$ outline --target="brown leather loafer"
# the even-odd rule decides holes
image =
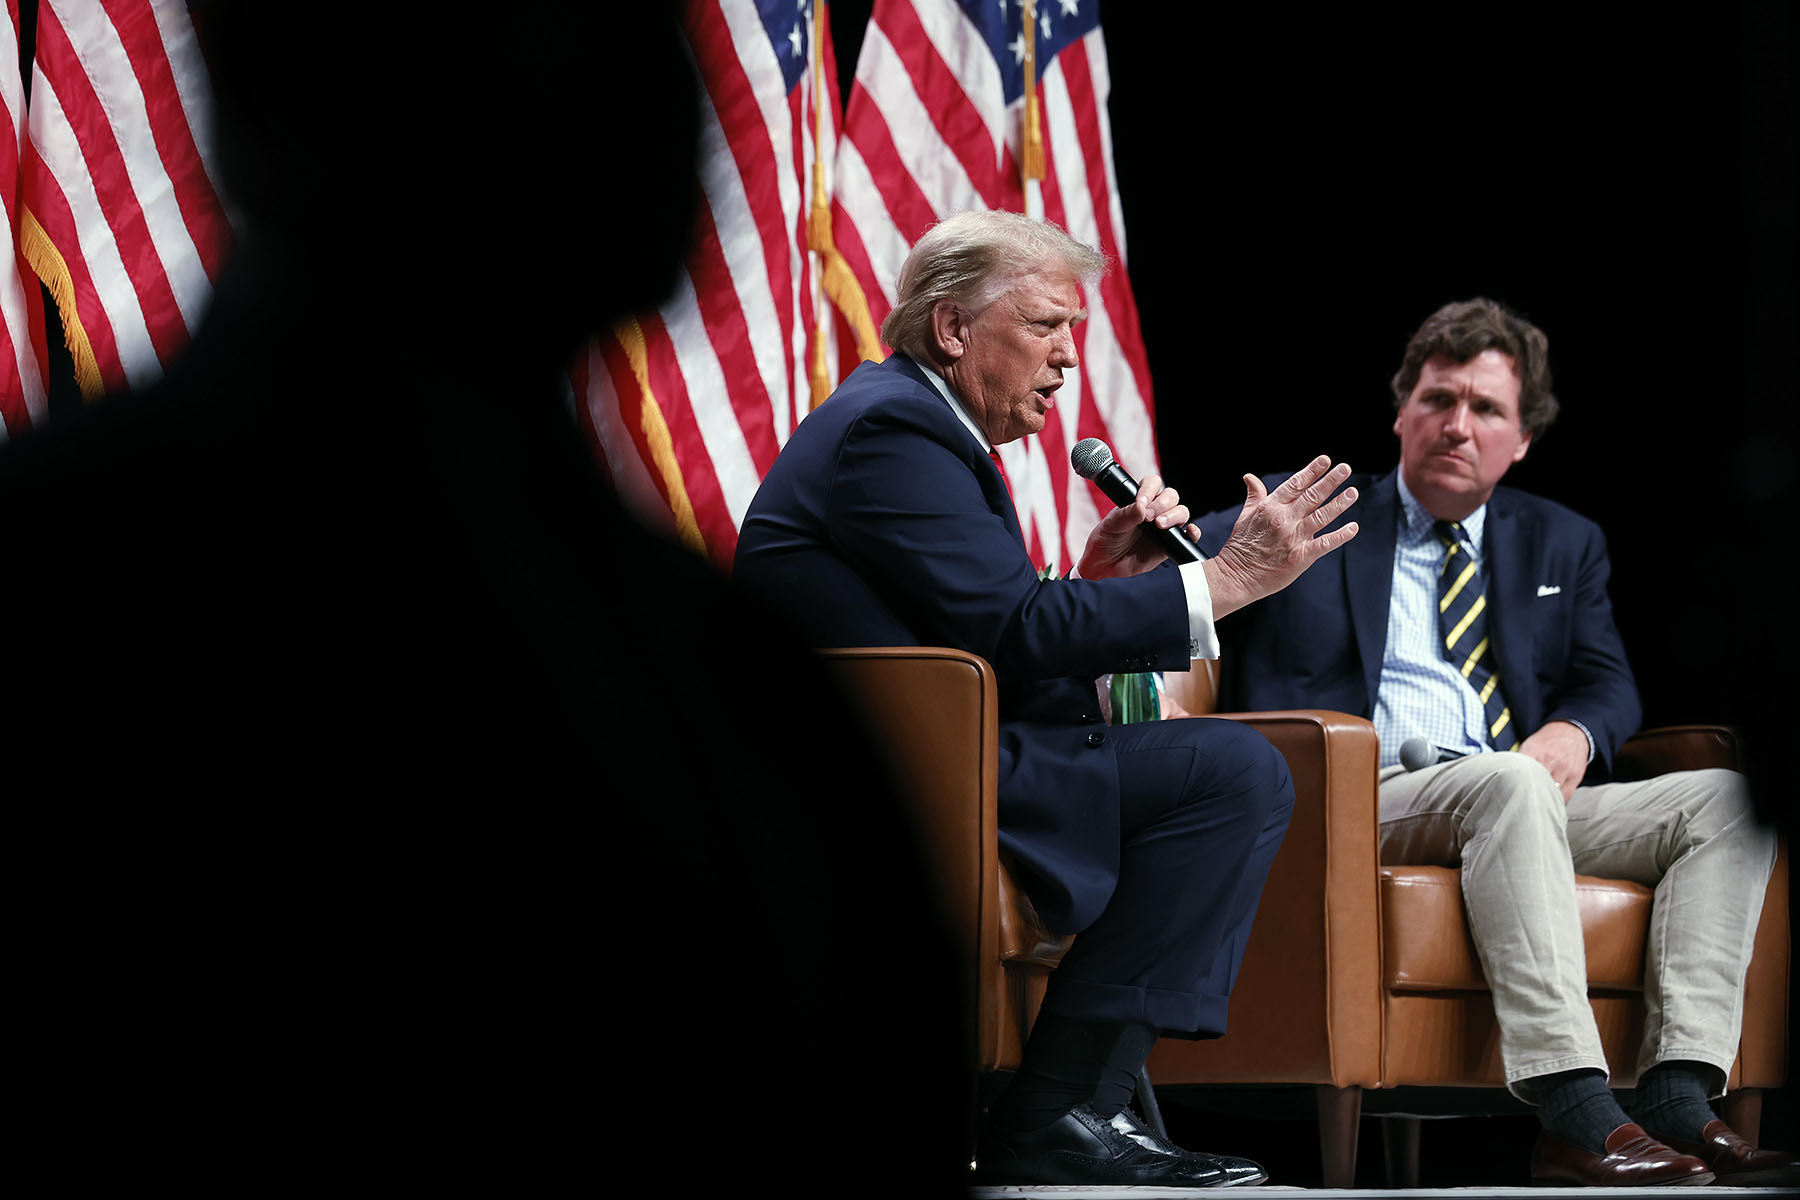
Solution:
[[[1800,1158],[1789,1152],[1755,1147],[1733,1130],[1722,1119],[1715,1119],[1702,1130],[1702,1140],[1698,1142],[1660,1135],[1654,1135],[1674,1150],[1702,1159],[1715,1174],[1719,1184],[1737,1186],[1800,1186]]]
[[[1531,1156],[1531,1175],[1534,1182],[1616,1187],[1704,1185],[1713,1182],[1715,1175],[1701,1158],[1679,1152],[1649,1136],[1640,1126],[1629,1122],[1616,1129],[1606,1138],[1604,1155],[1594,1153],[1546,1131],[1540,1131]]]

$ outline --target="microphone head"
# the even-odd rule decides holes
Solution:
[[[1101,439],[1089,437],[1078,442],[1071,451],[1071,464],[1077,475],[1085,479],[1092,480],[1114,461],[1109,447]]]
[[[1407,739],[1402,743],[1399,753],[1400,762],[1407,771],[1415,771],[1436,764],[1438,757],[1437,749],[1430,740],[1422,736],[1415,736]]]

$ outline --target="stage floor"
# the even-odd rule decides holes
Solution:
[[[1206,1196],[1229,1197],[1233,1200],[1252,1200],[1256,1197],[1304,1195],[1309,1200],[1378,1200],[1389,1197],[1399,1200],[1470,1200],[1474,1197],[1519,1197],[1531,1200],[1599,1200],[1616,1197],[1620,1200],[1750,1200],[1757,1197],[1788,1197],[1800,1195],[1800,1189],[1703,1186],[1655,1188],[1578,1188],[1477,1186],[1450,1188],[1389,1189],[1377,1188],[1335,1189],[1272,1185],[1216,1189],[1157,1187],[979,1187],[970,1189],[971,1200],[1023,1200],[1027,1198],[1076,1198],[1095,1200],[1118,1197],[1122,1200],[1157,1200]]]

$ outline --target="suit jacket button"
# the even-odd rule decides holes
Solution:
[[[1086,738],[1086,744],[1091,748],[1096,748],[1102,745],[1105,740],[1105,734],[1099,731],[1089,732]]]

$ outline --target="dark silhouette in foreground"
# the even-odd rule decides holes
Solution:
[[[225,186],[244,216],[239,248],[192,349],[158,387],[105,401],[0,450],[15,628],[4,656],[9,914],[17,1178],[38,1182],[312,1187],[332,1181],[621,1184],[641,1190],[727,1180],[812,1195],[867,1167],[867,1137],[905,1134],[881,1153],[880,1185],[915,1196],[954,1185],[960,1130],[920,1122],[919,1111],[954,1113],[960,1084],[953,973],[905,821],[860,731],[798,644],[694,556],[640,529],[617,505],[567,411],[558,376],[583,334],[664,295],[688,234],[698,127],[691,71],[669,19],[511,4],[484,28],[375,7],[329,33],[255,5],[202,5],[195,13],[214,72]],[[822,1103],[842,1056],[860,1045],[858,1103]],[[910,961],[864,953],[900,935]]]

